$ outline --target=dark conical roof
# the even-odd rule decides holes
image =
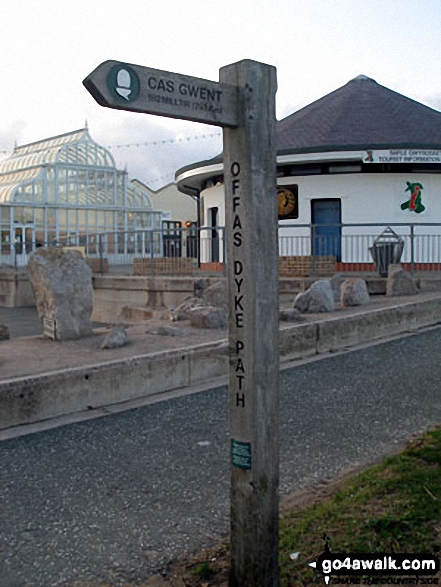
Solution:
[[[401,147],[412,148],[441,148],[441,113],[389,89],[379,84],[366,76],[360,75],[343,86],[309,105],[283,119],[277,123],[277,153],[298,152],[315,152],[335,150],[359,150]]]

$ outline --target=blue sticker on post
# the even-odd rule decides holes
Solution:
[[[233,466],[243,469],[247,470],[251,469],[252,458],[251,455],[251,443],[247,442],[243,442],[232,439],[231,442],[231,459]]]

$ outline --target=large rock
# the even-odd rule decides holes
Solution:
[[[341,289],[342,285],[345,280],[345,279],[341,274],[337,273],[331,277],[330,280],[331,287],[333,292],[334,300],[335,304],[340,304],[341,300]]]
[[[187,297],[177,308],[171,307],[164,316],[172,321],[180,321],[189,319],[191,310],[197,307],[211,307],[222,308],[226,313],[227,305],[227,298],[226,285],[225,281],[219,281],[207,287],[206,280],[198,280],[195,284],[195,293],[197,289],[197,295]]]
[[[226,328],[227,322],[226,309],[206,306],[200,306],[194,308],[189,311],[189,317],[191,326],[198,328],[211,329]]]
[[[329,280],[319,280],[312,285],[307,291],[298,293],[294,301],[293,307],[300,311],[302,313],[316,313],[333,312],[335,309],[335,305],[333,291]]]
[[[297,309],[293,308],[285,308],[279,310],[279,319],[280,321],[289,322],[303,322],[305,319],[302,315]]]
[[[92,271],[80,252],[54,247],[37,249],[30,257],[27,268],[29,277],[34,293],[39,317],[43,324],[48,323],[54,326],[54,340],[74,340],[93,334],[91,318],[93,303]]]
[[[366,305],[370,303],[369,294],[365,280],[358,278],[352,278],[344,280],[341,286],[341,306],[348,307]]]
[[[401,296],[414,295],[418,293],[419,289],[410,272],[406,271],[398,264],[389,265],[387,284],[387,288],[386,292],[387,296]]]
[[[227,308],[227,286],[225,281],[218,281],[206,288],[203,298],[207,305],[222,308]]]
[[[113,349],[118,348],[124,346],[128,343],[127,332],[125,328],[122,325],[112,328],[104,340],[101,346],[101,349]]]

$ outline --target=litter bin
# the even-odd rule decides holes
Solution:
[[[389,227],[375,239],[373,244],[369,250],[378,271],[381,277],[388,277],[388,268],[390,264],[396,264],[400,263],[401,258],[404,246],[404,241]]]

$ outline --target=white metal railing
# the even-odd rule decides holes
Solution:
[[[25,267],[30,253],[38,247],[51,244],[80,248],[88,259],[94,260],[94,271],[117,271],[131,272],[136,264],[143,267],[144,273],[180,273],[223,268],[226,257],[225,227],[192,227],[169,230],[143,230],[124,232],[92,233],[68,236],[49,243],[21,242],[13,245],[0,245],[0,264],[16,267]],[[379,236],[387,227],[391,228],[402,243],[402,252],[400,261],[411,269],[439,270],[441,266],[441,224],[423,223],[419,224],[340,224],[336,225],[286,224],[279,226],[279,257],[311,258],[311,272],[314,273],[317,260],[324,257],[333,260],[336,270],[358,271],[375,270],[372,249]],[[393,238],[385,239],[382,254],[391,254]]]

